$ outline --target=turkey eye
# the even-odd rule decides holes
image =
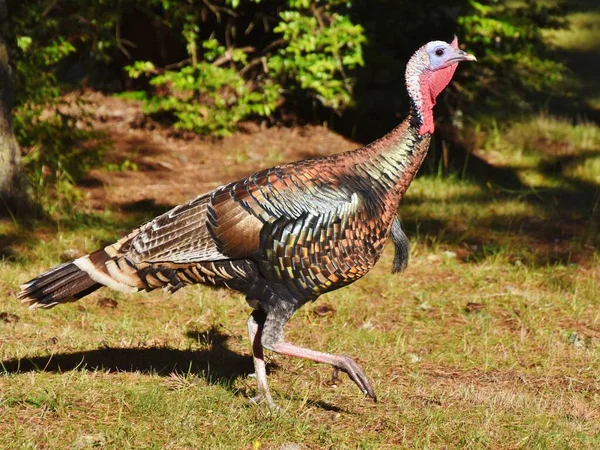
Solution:
[[[442,49],[437,49],[435,52],[436,55],[438,56],[442,56],[444,54],[444,50]]]

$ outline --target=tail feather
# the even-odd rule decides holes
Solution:
[[[21,291],[17,296],[32,309],[40,307],[49,308],[58,304],[73,301],[83,297],[103,286],[107,286],[113,289],[128,292],[137,291],[140,287],[140,280],[130,274],[125,275],[117,266],[115,269],[115,259],[108,254],[104,248],[91,254],[53,268],[21,286]]]
[[[53,282],[63,278],[68,275],[77,272],[78,268],[74,264],[70,263],[66,263],[51,269],[47,271],[42,275],[36,278],[36,288],[41,288]],[[32,283],[31,281],[24,284],[20,287],[24,290],[30,286]]]
[[[91,278],[88,274],[77,267],[73,261],[59,266],[48,271],[36,278],[21,286],[21,291],[17,296],[32,309],[40,307],[45,308],[49,308],[57,304],[76,300],[94,291],[102,286]]]
[[[172,292],[195,281],[186,278],[185,274],[178,276],[179,272],[176,267],[169,267],[169,263],[161,264],[135,264],[116,248],[118,243],[51,269],[21,286],[21,290],[16,296],[32,309],[39,308],[49,308],[58,304],[75,301],[104,286],[123,292],[135,292],[141,290],[151,291],[157,288],[165,288]]]
[[[391,231],[391,236],[395,249],[395,253],[393,262],[392,273],[397,273],[402,271],[407,268],[410,254],[410,244],[408,238],[402,228],[401,222],[398,216],[396,216],[392,224]]]

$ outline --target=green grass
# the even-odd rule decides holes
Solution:
[[[536,269],[509,263],[504,255],[495,255],[480,263],[466,263],[442,257],[422,244],[415,245],[412,266],[404,276],[389,276],[390,254],[368,278],[323,299],[336,309],[334,316],[322,318],[311,313],[312,305],[301,312],[288,326],[289,339],[317,348],[357,355],[373,380],[381,402],[374,404],[362,397],[347,379],[335,390],[326,383],[330,372],[325,367],[279,357],[270,359],[276,365],[269,379],[285,412],[275,417],[249,404],[246,398],[254,392],[254,381],[235,372],[250,369],[249,361],[238,360],[230,353],[248,355],[247,340],[243,335],[247,309],[241,296],[192,287],[170,299],[159,293],[146,296],[118,296],[105,292],[79,303],[32,314],[19,308],[14,299],[6,299],[4,307],[22,317],[18,324],[3,326],[2,359],[10,372],[0,380],[0,425],[3,435],[24,447],[66,448],[88,440],[105,443],[110,448],[250,448],[255,441],[274,449],[289,441],[317,447],[379,448],[383,445],[474,447],[503,443],[511,449],[522,441],[528,446],[589,448],[598,444],[598,389],[599,281],[585,269],[558,265]],[[39,356],[37,371],[26,366],[18,373],[14,359]],[[119,300],[118,308],[106,310],[95,303],[105,294]],[[484,304],[482,311],[469,313],[464,310],[470,301]],[[575,346],[574,333],[584,342]],[[1,268],[11,279],[11,267]],[[112,349],[128,349],[128,356]],[[222,367],[236,361],[239,367]]]
[[[597,112],[600,110],[600,90],[598,82],[598,72],[600,64],[600,55],[598,51],[600,43],[600,14],[596,1],[588,0],[567,0],[566,4],[570,12],[566,15],[567,27],[560,29],[552,29],[542,30],[546,41],[560,59],[566,62],[572,72],[568,77],[568,84],[577,91],[584,109]]]
[[[598,44],[600,41],[600,12],[596,11],[588,11],[584,12],[578,12],[572,13],[567,16],[568,25],[566,28],[554,30],[546,30],[544,33],[550,44],[560,49],[567,50],[572,50],[582,52],[594,52],[598,50]]]
[[[530,188],[566,188],[568,183],[597,183],[599,174],[597,161],[600,154],[600,128],[591,122],[554,117],[542,114],[504,125],[501,130],[495,123],[487,134],[483,135],[478,153],[493,165],[512,168],[522,181]]]
[[[60,254],[73,247],[87,252],[115,238],[142,218],[111,214],[64,223],[57,229],[42,227],[31,233],[4,222],[0,229],[0,250],[7,256],[0,263],[0,311],[20,316],[18,323],[0,323],[0,360],[5,368],[0,378],[0,448],[99,448],[140,449],[243,448],[254,449],[315,448],[591,448],[600,447],[600,264],[597,196],[600,192],[597,167],[598,127],[543,115],[500,127],[481,138],[477,154],[497,167],[516,172],[522,184],[514,190],[492,181],[422,176],[415,180],[400,210],[412,242],[411,263],[405,273],[391,276],[391,247],[370,275],[317,301],[333,306],[335,313],[324,317],[314,313],[315,304],[304,307],[286,327],[288,340],[322,350],[353,355],[364,367],[380,399],[376,404],[364,398],[345,376],[336,388],[329,385],[329,367],[270,354],[270,384],[284,412],[274,415],[247,402],[256,393],[245,326],[249,310],[241,294],[198,287],[187,288],[170,297],[162,292],[128,295],[102,290],[83,300],[46,311],[29,312],[13,298],[19,284],[59,261]],[[118,301],[117,308],[106,307],[105,297]]]

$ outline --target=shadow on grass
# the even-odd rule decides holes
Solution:
[[[455,205],[458,211],[473,211],[498,205],[489,214],[461,213],[456,214],[435,212],[429,199],[407,198],[403,205],[417,207],[409,213],[403,212],[402,203],[400,208],[403,224],[409,236],[421,236],[428,242],[466,249],[465,262],[476,262],[503,251],[511,259],[533,267],[560,264],[592,264],[600,246],[600,186],[561,175],[552,175],[562,186],[555,188],[533,189],[523,186],[517,189],[504,188],[500,185],[494,185],[477,195],[459,195],[451,200],[443,201],[448,209]],[[529,214],[500,210],[502,202],[515,200],[544,212],[538,216],[533,209]]]
[[[142,200],[130,202],[120,205],[119,209],[124,213],[133,214],[139,216],[146,216],[149,218],[153,218],[166,212],[176,206],[157,202],[153,199],[142,199]]]
[[[350,414],[351,412],[347,409],[338,407],[327,402],[321,401],[308,400],[307,399],[306,404],[312,407],[321,409],[325,411],[329,411],[332,412]]]
[[[208,383],[220,385],[232,390],[233,381],[241,377],[245,377],[254,371],[252,359],[249,355],[242,355],[229,349],[226,343],[231,337],[214,328],[202,332],[188,332],[188,337],[198,337],[199,341],[207,344],[207,349],[195,350],[183,350],[166,347],[136,348],[109,348],[16,359],[0,361],[0,373],[11,374],[20,374],[30,372],[38,372],[61,373],[75,370],[79,371],[136,372],[166,376],[173,374],[187,375],[192,374],[202,378]]]
[[[18,253],[17,246],[22,245],[28,241],[28,237],[26,235],[11,231],[5,234],[0,234],[0,260],[15,261],[19,257]]]
[[[217,327],[212,327],[205,331],[189,330],[185,335],[208,348],[199,350],[183,350],[166,347],[134,348],[109,348],[22,358],[0,361],[0,374],[22,374],[30,372],[61,373],[72,371],[89,372],[99,371],[108,372],[122,372],[150,374],[165,377],[194,375],[205,380],[208,384],[221,386],[239,395],[246,396],[246,392],[233,388],[234,382],[239,378],[244,378],[254,372],[252,356],[240,354],[229,349],[227,343],[233,337],[221,332]],[[309,405],[326,411],[341,412],[349,412],[345,409],[319,400],[302,399]],[[279,368],[277,364],[267,363],[267,370],[269,374]]]

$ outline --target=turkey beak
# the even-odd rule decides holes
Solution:
[[[477,61],[476,57],[473,55],[467,53],[462,50],[458,49],[456,49],[455,51],[454,49],[454,54],[450,59],[451,62],[472,61]]]

